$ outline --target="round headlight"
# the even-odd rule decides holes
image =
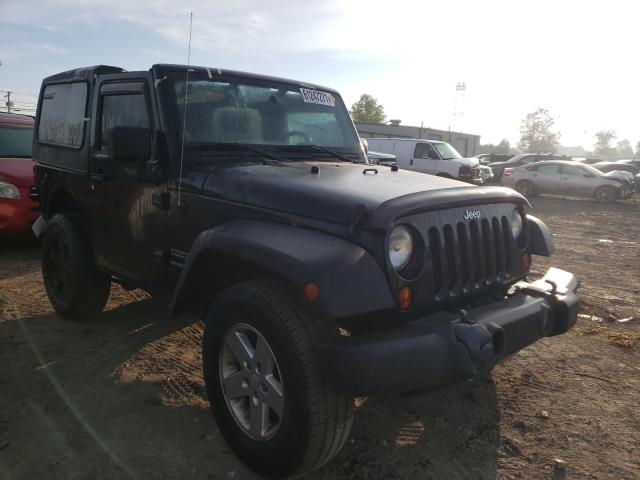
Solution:
[[[408,227],[402,225],[393,229],[389,238],[389,248],[388,253],[390,262],[395,270],[399,270],[406,266],[410,259],[413,249],[413,241],[411,233]]]
[[[511,215],[511,227],[513,238],[516,239],[519,237],[522,232],[523,228],[523,220],[521,212],[518,208],[513,208]]]

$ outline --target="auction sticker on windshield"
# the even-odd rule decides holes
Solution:
[[[300,88],[303,98],[304,102],[308,103],[312,103],[330,106],[335,106],[336,100],[334,95],[328,93],[310,89]]]

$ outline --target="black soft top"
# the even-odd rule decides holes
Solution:
[[[252,78],[269,82],[276,82],[283,83],[315,89],[324,91],[339,95],[337,91],[331,88],[301,81],[284,78],[233,70],[223,69],[216,67],[190,66],[190,72],[202,74],[206,75],[210,78],[214,78],[217,76],[232,76],[244,78]],[[157,64],[152,66],[151,70],[156,78],[163,78],[167,73],[180,72],[186,72],[187,66],[174,64]]]
[[[315,89],[324,91],[339,95],[337,91],[331,88],[309,83],[283,78],[232,70],[223,69],[216,67],[190,66],[190,72],[207,75],[210,79],[219,76],[231,76],[243,78],[252,78],[260,80],[283,83]],[[74,80],[94,80],[96,76],[123,73],[128,71],[119,67],[105,65],[98,65],[74,69],[59,73],[48,77],[43,80],[43,84]],[[155,64],[150,69],[155,78],[163,78],[169,73],[182,72],[186,72],[187,66],[176,64]]]
[[[124,73],[127,71],[123,68],[105,65],[97,65],[95,66],[83,67],[62,72],[48,77],[43,80],[43,83],[58,82],[72,80],[93,80],[95,76],[107,74],[120,73]]]

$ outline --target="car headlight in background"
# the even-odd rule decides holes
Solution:
[[[391,264],[395,270],[400,270],[406,266],[410,259],[413,249],[413,239],[409,228],[403,225],[401,225],[394,228],[391,233],[389,238],[388,251],[389,259]]]
[[[518,239],[518,238],[522,232],[523,228],[523,220],[521,211],[517,208],[513,208],[511,215],[511,219],[510,221],[512,233],[514,239]]]
[[[14,199],[18,200],[21,198],[19,190],[16,186],[10,183],[6,182],[0,180],[0,198]]]

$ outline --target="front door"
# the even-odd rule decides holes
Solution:
[[[166,250],[168,214],[161,195],[166,189],[166,183],[145,180],[143,171],[146,162],[155,158],[156,152],[152,140],[150,158],[120,158],[108,151],[104,133],[109,129],[119,127],[139,127],[148,129],[153,140],[156,124],[155,106],[149,91],[149,79],[132,74],[132,78],[115,81],[104,80],[95,87],[97,92],[93,107],[94,119],[90,172],[92,193],[92,232],[98,262],[125,278],[140,283],[161,282],[164,278],[166,268],[162,260]]]
[[[424,142],[420,142],[416,144],[411,161],[411,166],[408,167],[409,169],[425,173],[435,174],[439,173],[438,164],[439,160],[439,156],[431,144]]]
[[[560,189],[562,193],[568,195],[585,196],[588,189],[588,184],[587,180],[584,176],[584,172],[580,166],[562,164],[560,171]]]

